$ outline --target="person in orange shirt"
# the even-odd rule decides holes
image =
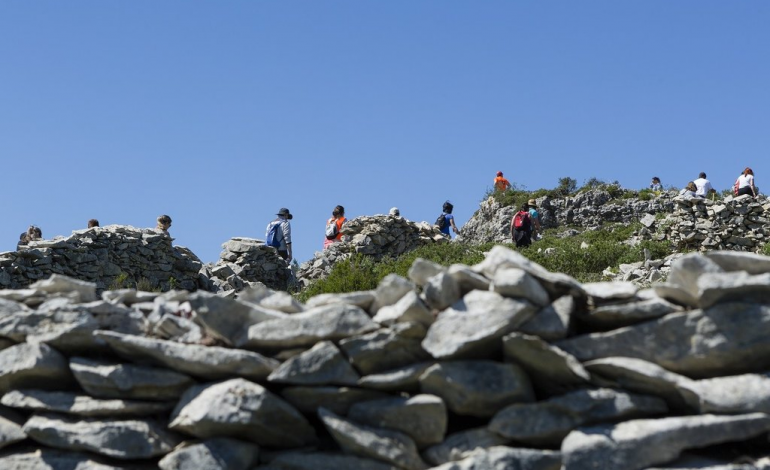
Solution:
[[[341,230],[343,225],[346,220],[344,216],[345,210],[343,206],[339,205],[333,209],[332,216],[327,222],[327,228],[323,246],[324,249],[328,248],[331,244],[341,241],[342,235]],[[337,227],[332,227],[333,225]]]
[[[503,177],[503,172],[498,171],[495,179],[494,180],[494,186],[496,190],[503,192],[511,188],[511,184],[507,179]]]

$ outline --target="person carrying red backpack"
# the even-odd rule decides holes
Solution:
[[[511,223],[511,233],[513,241],[517,247],[527,247],[531,245],[532,227],[532,222],[528,203],[524,203],[519,211],[513,216]]]

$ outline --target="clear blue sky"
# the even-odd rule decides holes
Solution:
[[[409,219],[434,221],[445,199],[453,201],[458,225],[470,218],[498,170],[526,189],[555,188],[559,178],[618,180],[626,188],[644,188],[654,174],[665,184],[681,187],[705,170],[717,189],[727,189],[746,165],[753,167],[759,188],[770,186],[767,149],[770,145],[770,2],[689,0],[495,1],[412,0],[368,1],[52,1],[7,0],[0,3],[0,154],[2,158],[2,213],[0,251],[14,250],[18,235],[31,223],[41,226],[45,238],[69,234],[94,216],[103,223],[151,227],[164,212],[173,218],[172,235],[207,262],[217,260],[223,242],[234,236],[264,237],[265,226],[281,206],[292,210],[295,257],[306,262],[322,245],[324,224],[335,204],[345,205],[349,217],[387,212],[394,205]]]

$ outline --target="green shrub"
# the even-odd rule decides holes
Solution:
[[[121,273],[117,275],[110,285],[108,286],[108,290],[116,290],[128,288],[132,288],[132,284],[133,280],[129,278],[129,274],[125,272],[121,272]]]
[[[762,248],[761,253],[762,254],[770,256],[770,243],[766,243]]]

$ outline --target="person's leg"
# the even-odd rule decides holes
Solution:
[[[752,190],[750,186],[745,186],[741,188],[739,188],[738,195],[738,196],[747,194],[753,196],[753,194]]]

